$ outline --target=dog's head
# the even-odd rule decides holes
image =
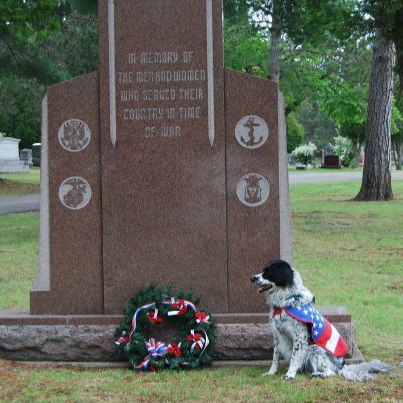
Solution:
[[[294,271],[290,265],[286,262],[282,260],[272,260],[265,267],[263,272],[255,275],[251,279],[252,282],[259,287],[258,293],[274,291],[274,289],[279,287],[284,288],[291,288],[294,284]]]
[[[262,273],[257,274],[250,279],[258,287],[258,292],[265,294],[268,304],[279,307],[292,306],[300,306],[305,304],[314,302],[316,297],[303,285],[302,280],[297,270],[293,268],[286,262],[282,260],[272,260],[267,264]]]

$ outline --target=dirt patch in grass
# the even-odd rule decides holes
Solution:
[[[401,282],[398,282],[391,284],[387,286],[387,289],[394,291],[397,291],[403,293],[403,281],[399,281]]]
[[[3,178],[0,178],[0,196],[9,196],[26,194],[33,193],[38,193],[39,191],[39,185],[34,184],[16,183]]]

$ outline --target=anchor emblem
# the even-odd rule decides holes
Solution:
[[[247,121],[243,126],[249,129],[248,134],[249,138],[246,142],[242,135],[241,138],[241,142],[245,144],[246,146],[250,147],[255,146],[263,141],[263,136],[260,136],[259,140],[255,142],[255,137],[254,133],[256,128],[262,126],[258,123],[255,123],[255,121],[254,117],[250,117]]]
[[[257,116],[253,115],[249,115],[243,117],[237,124],[235,130],[235,136],[237,141],[241,146],[250,150],[256,149],[260,147],[267,141],[269,134],[269,129],[266,122],[261,118]]]

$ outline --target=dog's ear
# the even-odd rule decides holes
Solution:
[[[283,287],[291,287],[294,283],[294,272],[290,265],[286,262],[282,260],[271,260],[265,268],[263,274],[263,278],[264,278],[276,284],[276,286]]]

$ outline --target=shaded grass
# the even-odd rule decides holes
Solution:
[[[403,252],[403,181],[394,181],[393,188],[396,199],[392,202],[350,202],[351,198],[358,192],[360,181],[326,184],[292,185],[291,190],[295,266],[299,269],[306,285],[315,292],[318,305],[343,305],[348,307],[357,330],[357,342],[366,359],[377,358],[397,364],[403,360],[403,326],[402,322],[403,292],[402,256]],[[280,375],[273,378],[261,377],[262,368],[217,368],[189,372],[133,373],[125,369],[87,369],[34,366],[0,361],[0,401],[144,401],[232,401],[321,402],[325,400],[342,402],[403,401],[403,369],[390,376],[379,376],[376,380],[361,384],[353,384],[336,377],[324,380],[298,376],[294,382],[283,382]],[[0,308],[28,308],[28,297],[32,279],[36,275],[38,238],[38,212],[0,217]]]
[[[40,174],[40,167],[31,167],[29,172],[19,173],[0,173],[0,196],[13,195],[18,195],[30,193],[35,193],[39,192]]]

